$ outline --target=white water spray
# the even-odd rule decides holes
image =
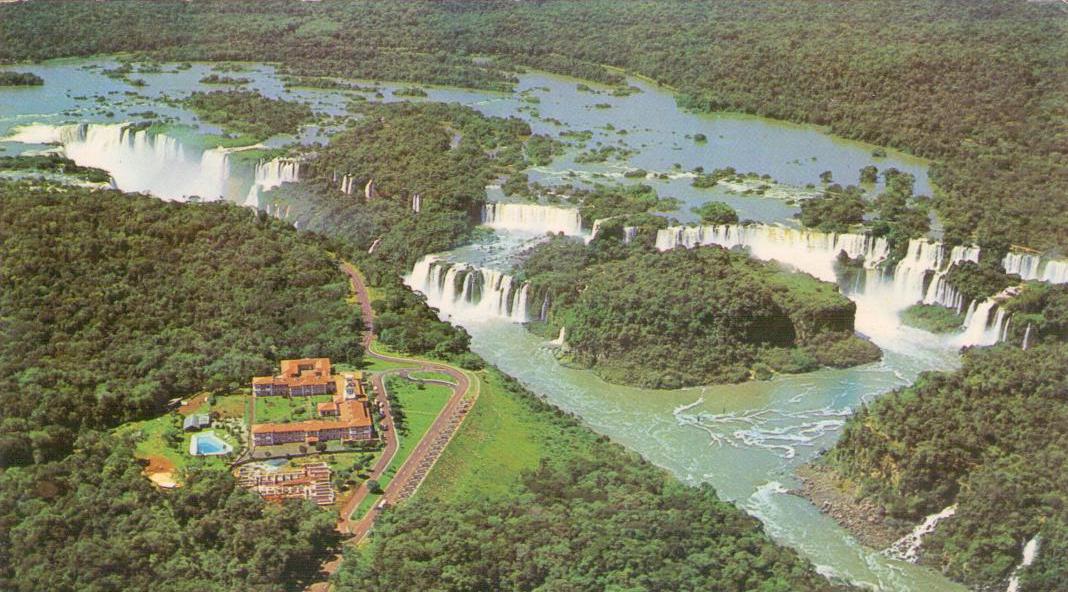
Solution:
[[[1037,557],[1039,549],[1039,541],[1038,534],[1029,540],[1024,546],[1022,554],[1022,561],[1014,570],[1009,582],[1006,592],[1018,592],[1020,583],[1019,577],[1020,571],[1032,565]]]
[[[1015,252],[1011,251],[1004,258],[1002,262],[1007,274],[1019,274],[1022,280],[1038,280],[1057,284],[1068,283],[1068,261],[1052,259],[1048,259],[1036,254]]]
[[[893,544],[886,552],[890,556],[915,564],[919,559],[919,553],[922,548],[923,538],[934,531],[937,526],[941,521],[951,517],[956,513],[957,505],[953,504],[937,513],[928,516],[908,534],[903,537]]]
[[[500,319],[521,323],[529,321],[528,312],[530,284],[518,285],[511,276],[495,270],[480,268],[465,264],[444,261],[431,254],[419,260],[405,279],[406,285],[426,296],[428,305],[438,309],[443,316],[473,321]]]
[[[254,180],[245,202],[246,206],[258,208],[263,206],[262,201],[262,193],[278,187],[284,183],[299,181],[300,162],[290,159],[277,158],[265,162],[261,160],[256,166],[254,172]]]
[[[76,124],[55,126],[35,124],[17,129],[5,140],[38,144],[60,144],[66,156],[80,165],[104,169],[111,174],[117,187],[123,191],[148,192],[163,199],[183,201],[192,196],[197,196],[205,200],[220,199],[232,193],[229,154],[230,150],[221,148],[199,151],[186,147],[176,138],[163,134],[151,134],[145,129],[135,131],[127,124]]]
[[[572,236],[583,236],[583,231],[581,218],[577,209],[556,207],[536,204],[522,204],[492,202],[484,204],[482,212],[482,223],[496,229],[533,234],[562,233]]]

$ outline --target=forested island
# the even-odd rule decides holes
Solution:
[[[269,98],[253,91],[227,90],[228,91],[194,92],[183,102],[204,121],[222,126],[226,131],[238,134],[248,138],[248,143],[253,143],[278,134],[295,134],[302,125],[309,122],[313,115],[311,108],[304,104],[296,102]]]
[[[770,378],[774,372],[799,373],[825,366],[848,367],[880,359],[879,348],[853,334],[855,305],[837,291],[836,286],[715,246],[655,253],[639,245],[624,248],[615,237],[594,241],[592,245],[560,237],[533,248],[519,268],[518,277],[531,283],[534,302],[546,296],[551,304],[543,332],[552,333],[562,329],[570,360],[592,368],[606,380],[647,387],[666,388]]]
[[[28,73],[5,71],[0,71],[0,86],[40,86],[44,84],[44,80],[36,74]]]

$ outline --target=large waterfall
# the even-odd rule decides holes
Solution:
[[[857,327],[867,334],[888,333],[897,323],[896,314],[916,303],[938,304],[962,311],[964,303],[960,294],[944,280],[952,265],[965,261],[978,261],[980,251],[978,247],[962,246],[948,248],[940,243],[923,239],[910,240],[906,254],[891,271],[881,268],[889,253],[889,244],[883,239],[857,234],[828,233],[777,226],[755,224],[687,227],[670,227],[657,232],[656,247],[661,250],[702,245],[718,245],[730,248],[737,246],[746,247],[755,258],[781,262],[825,281],[837,281],[835,265],[840,253],[844,252],[851,259],[863,258],[863,270],[854,284],[845,287],[846,294],[858,304]],[[964,331],[953,340],[956,345],[990,345],[1005,337],[1009,317],[995,298],[981,303],[971,303],[966,319]]]
[[[6,140],[37,144],[60,144],[66,156],[80,165],[104,169],[111,174],[118,188],[125,191],[148,192],[164,199],[184,200],[191,196],[198,196],[206,200],[220,199],[230,193],[230,167],[228,151],[220,148],[201,151],[189,149],[176,138],[163,134],[151,134],[146,130],[133,130],[129,124],[78,124],[54,126],[36,124],[19,128]]]
[[[294,182],[299,181],[300,163],[291,159],[277,158],[265,162],[261,160],[255,167],[253,184],[245,201],[246,206],[258,208],[262,207],[261,198],[261,193],[275,188],[286,182]]]
[[[659,230],[656,237],[656,249],[665,250],[681,247],[690,248],[702,245],[717,245],[729,248],[740,246],[748,248],[754,257],[764,260],[774,260],[789,265],[823,280],[832,282],[836,280],[835,261],[839,253],[843,251],[852,259],[863,257],[865,268],[874,269],[889,255],[889,244],[883,239],[857,234],[835,234],[768,225],[722,225],[716,226],[671,227]]]
[[[503,319],[515,322],[525,322],[529,320],[528,313],[529,284],[517,285],[511,276],[494,270],[475,267],[470,265],[445,261],[435,256],[431,255],[422,258],[413,267],[411,274],[404,279],[407,286],[426,295],[428,304],[449,317],[473,321],[493,319]]]
[[[483,206],[482,223],[493,228],[511,231],[537,234],[552,233],[563,233],[567,235],[578,236],[583,235],[582,222],[578,209],[533,204],[525,204],[490,202]]]

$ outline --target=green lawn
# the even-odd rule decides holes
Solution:
[[[442,385],[426,385],[421,389],[417,383],[398,378],[389,382],[387,386],[396,397],[406,416],[407,433],[399,436],[400,445],[388,468],[378,480],[383,487],[388,484],[418,444],[450,397],[453,389]],[[361,516],[379,500],[380,495],[368,495],[358,507],[354,515]]]
[[[246,417],[250,398],[249,388],[226,394],[214,396],[214,404],[209,403],[210,399],[205,400],[202,404],[193,411],[192,414],[205,414],[216,413],[220,419]]]
[[[507,492],[523,471],[535,469],[542,458],[564,449],[569,455],[582,449],[585,438],[573,438],[574,432],[561,425],[551,413],[531,408],[530,402],[506,388],[501,374],[493,369],[477,373],[482,385],[478,400],[418,492],[419,496],[451,500],[500,495]]]
[[[285,420],[300,421],[317,418],[316,404],[332,400],[330,395],[317,395],[319,396],[302,397],[264,396],[256,397],[255,412],[255,423],[280,422]]]
[[[455,379],[451,376],[442,372],[422,371],[410,373],[410,376],[414,378],[428,380],[438,380],[455,383]]]
[[[224,470],[228,468],[230,456],[216,456],[194,457],[189,454],[190,441],[193,434],[182,431],[182,416],[178,414],[167,414],[153,419],[127,423],[115,429],[116,434],[136,434],[139,440],[135,448],[135,457],[142,459],[148,459],[155,456],[166,458],[180,471],[192,463],[197,463],[209,468]],[[216,436],[233,446],[235,455],[240,449],[240,444],[224,428],[211,428]]]

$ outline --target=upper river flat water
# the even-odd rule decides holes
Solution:
[[[829,370],[738,385],[708,386],[671,391],[638,389],[607,384],[589,372],[559,365],[550,344],[508,319],[442,308],[442,313],[472,333],[472,349],[552,403],[581,417],[586,423],[692,484],[708,482],[722,495],[758,517],[776,539],[799,550],[825,573],[877,591],[965,590],[932,571],[860,546],[848,533],[806,501],[787,492],[797,484],[793,471],[832,445],[849,414],[860,405],[892,389],[909,384],[923,371],[955,369],[959,358],[955,341],[903,326],[872,298],[858,298],[857,328],[885,350],[883,361],[847,370]],[[856,183],[862,166],[893,167],[916,176],[916,193],[930,194],[926,162],[891,151],[885,158],[872,157],[873,146],[839,139],[815,128],[732,114],[698,115],[679,110],[671,93],[639,80],[629,81],[641,91],[622,97],[594,86],[595,94],[578,89],[578,80],[530,72],[521,76],[514,94],[427,87],[428,100],[465,103],[489,115],[520,117],[537,132],[557,137],[562,132],[591,131],[590,138],[548,166],[530,171],[531,180],[552,184],[596,181],[643,182],[682,202],[677,212],[666,213],[684,223],[695,222],[689,207],[711,200],[726,201],[745,219],[790,225],[797,206],[785,199],[742,194],[725,188],[695,189],[685,171],[726,167],[770,175],[785,191],[800,194],[826,170],[840,183]],[[201,133],[219,133],[171,101],[195,91],[217,89],[199,82],[213,67],[202,63],[183,70],[164,64],[163,72],[136,74],[146,85],[136,87],[101,73],[116,64],[108,59],[51,62],[18,68],[44,77],[44,87],[0,90],[0,139],[1,155],[48,149],[58,125],[89,123],[116,124],[143,120],[146,110],[195,126]],[[155,150],[150,157],[103,144],[89,148],[71,145],[66,152],[78,163],[109,169],[120,189],[149,192],[172,200],[189,194],[174,187],[194,187],[203,199],[222,198],[259,206],[256,165],[221,159],[209,166],[202,149],[187,145]],[[266,95],[308,102],[320,114],[343,115],[353,92],[285,88],[271,65],[252,64],[238,75],[252,80],[248,87]],[[441,257],[481,265],[501,264],[541,232],[536,229],[498,230],[497,240],[460,249]],[[578,152],[598,145],[626,147],[627,157],[596,164],[575,163]],[[266,144],[324,141],[329,130],[310,125],[298,138],[274,138]],[[649,179],[625,179],[623,172],[639,167],[651,173]],[[377,84],[385,100],[394,100],[395,84]],[[705,134],[707,142],[695,142],[694,134]]]

